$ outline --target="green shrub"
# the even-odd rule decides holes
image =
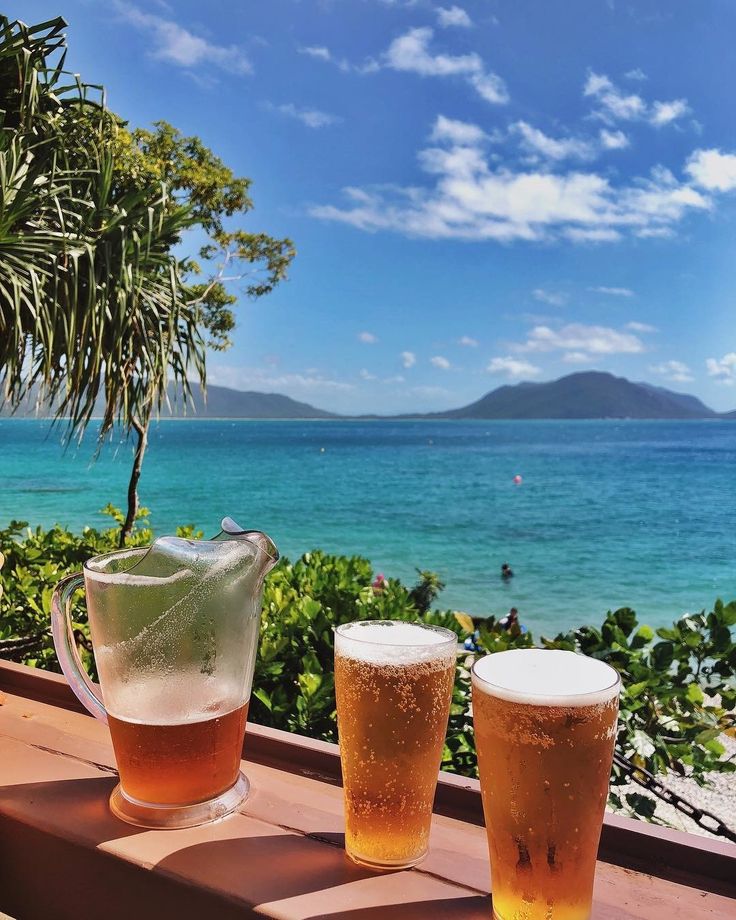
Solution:
[[[390,577],[373,586],[375,575],[368,560],[314,551],[293,562],[283,558],[268,577],[265,587],[260,642],[249,718],[259,723],[335,742],[336,738],[333,668],[333,628],[355,619],[413,619],[453,629],[461,642],[474,635],[478,650],[460,654],[442,768],[465,775],[475,775],[476,761],[470,706],[470,666],[476,654],[534,645],[578,651],[609,662],[622,674],[623,686],[617,750],[655,774],[673,770],[703,783],[708,771],[735,771],[735,763],[723,759],[722,732],[734,732],[736,654],[732,627],[736,624],[736,603],[716,602],[712,611],[682,617],[669,628],[654,630],[638,623],[634,610],[624,608],[607,614],[600,628],[587,626],[535,642],[530,633],[502,630],[493,618],[475,622],[465,613],[424,609],[442,586],[436,574],[421,571],[419,584],[410,588]],[[91,556],[116,549],[118,526],[103,530],[87,528],[78,536],[61,527],[31,530],[23,523],[13,522],[0,533],[0,550],[7,559],[0,575],[4,593],[0,600],[0,640],[26,636],[37,637],[39,647],[21,657],[28,664],[59,671],[49,632],[50,599],[56,582]],[[88,667],[95,674],[81,594],[74,612],[74,624]],[[142,546],[153,538],[143,511],[131,541]],[[628,806],[645,817],[650,805],[629,794]],[[202,535],[191,526],[178,530],[180,535],[197,537]],[[119,523],[120,512],[108,506],[106,512]],[[613,785],[625,780],[614,771]],[[614,789],[611,800],[621,806]]]

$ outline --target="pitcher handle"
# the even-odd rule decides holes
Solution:
[[[73,594],[84,585],[84,574],[76,573],[62,579],[55,588],[51,604],[51,617],[53,638],[56,651],[62,670],[76,696],[85,708],[96,718],[107,723],[107,713],[97,688],[87,674],[78,652],[71,621],[71,599]]]

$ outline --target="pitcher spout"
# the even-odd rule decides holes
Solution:
[[[216,536],[214,540],[235,540],[248,542],[255,546],[260,552],[260,561],[263,578],[275,566],[279,559],[279,552],[271,538],[261,531],[245,530],[230,517],[224,517],[221,523],[221,533]]]

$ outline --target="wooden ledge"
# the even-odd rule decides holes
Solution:
[[[160,832],[135,829],[116,820],[107,809],[107,798],[117,778],[107,728],[81,712],[62,677],[16,665],[0,664],[0,910],[22,920],[80,918],[202,918],[269,917],[291,920],[325,917],[334,920],[421,920],[432,918],[490,920],[490,877],[477,781],[441,774],[429,859],[418,869],[376,876],[351,864],[344,856],[339,761],[336,746],[250,724],[246,736],[244,768],[254,789],[240,813],[216,824],[190,830]],[[676,920],[734,918],[736,910],[736,846],[607,816],[596,881],[595,920]]]

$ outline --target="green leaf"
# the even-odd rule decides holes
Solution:
[[[641,648],[647,644],[653,639],[655,634],[651,627],[642,624],[636,632],[631,642],[631,647],[636,649]]]
[[[713,649],[716,653],[726,651],[729,647],[731,643],[731,632],[728,626],[723,625],[715,628],[711,633],[712,639]]]
[[[725,746],[716,738],[704,742],[704,747],[713,755],[720,758],[726,751]]]
[[[674,659],[674,648],[673,643],[669,641],[655,643],[651,653],[651,658],[653,666],[659,671],[668,670]]]
[[[269,695],[263,688],[257,688],[253,690],[253,695],[270,711],[272,708],[272,704],[271,699]]]
[[[637,623],[637,618],[635,612],[629,608],[620,608],[611,615],[611,619],[620,629],[624,636],[628,637],[635,627]]]
[[[695,683],[688,684],[687,693],[687,697],[692,703],[702,704],[704,701],[704,694],[699,685]]]
[[[716,727],[714,728],[710,728],[700,732],[695,737],[695,741],[699,744],[705,744],[719,737],[721,733],[721,729]]]
[[[637,682],[624,687],[624,693],[632,699],[636,699],[648,685],[648,680]]]
[[[656,809],[656,802],[641,793],[627,793],[625,797],[627,804],[631,807],[635,814],[642,818],[649,820],[654,816]]]
[[[723,625],[728,626],[736,625],[736,601],[731,601],[730,603],[722,607],[721,618]]]

